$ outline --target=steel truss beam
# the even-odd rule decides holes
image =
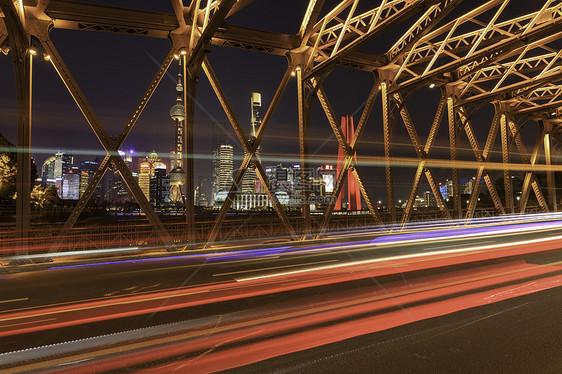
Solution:
[[[188,27],[179,23],[176,16],[172,14],[129,9],[61,0],[53,0],[46,10],[46,14],[52,18],[55,28],[108,32],[159,38],[168,38],[179,29]],[[211,38],[211,45],[240,48],[270,54],[283,55],[300,46],[300,36],[279,33],[222,23]],[[375,67],[381,66],[387,61],[384,56],[362,51],[351,52],[346,58],[339,59],[338,64],[354,68],[372,71]],[[240,0],[232,6],[227,18],[252,1]]]
[[[102,178],[109,166],[111,161],[120,174],[143,211],[155,229],[162,242],[172,250],[174,246],[173,241],[160,220],[120,155],[118,151],[155,90],[170,64],[176,51],[171,49],[130,118],[121,132],[114,141],[106,132],[76,81],[70,72],[48,35],[48,31],[44,28],[42,33],[37,35],[45,51],[50,57],[50,61],[94,132],[107,154],[104,160],[88,186],[86,192],[80,199],[66,222],[63,226],[56,242],[52,247],[51,252],[59,249],[66,235],[74,225],[79,215],[85,207],[95,188]]]
[[[424,146],[422,146],[419,137],[403,99],[399,93],[395,93],[392,98],[398,107],[401,116],[417,155],[419,162],[414,179],[402,218],[401,223],[403,228],[408,221],[412,211],[422,174],[424,173],[429,184],[438,206],[445,218],[451,219],[447,206],[436,183],[430,168],[426,167],[426,161],[429,157],[433,145],[442,119],[446,103],[445,96],[440,100],[428,137]]]
[[[354,17],[354,13],[359,0],[354,0],[344,23],[338,23],[335,27],[325,28],[328,19],[337,17],[336,12],[332,12],[324,18],[321,28],[321,32],[310,38],[316,41],[321,40],[320,44],[315,42],[313,56],[319,63],[311,69],[306,78],[307,79],[317,75],[335,63],[340,59],[390,28],[422,10],[429,8],[440,0],[383,0],[378,8],[373,9],[358,16]],[[354,39],[341,48],[341,44],[347,33],[357,35]]]
[[[497,115],[495,115],[490,128],[485,147],[483,152],[480,151],[479,145],[470,122],[470,117],[462,106],[458,111],[462,126],[466,134],[477,161],[482,164],[478,168],[474,186],[470,198],[465,217],[467,219],[472,218],[476,207],[481,187],[481,180],[484,179],[493,201],[495,207],[499,214],[505,214],[505,211],[494,185],[485,168],[485,163],[489,160],[489,156],[492,150],[498,129],[498,120]],[[508,193],[506,190],[506,197]]]
[[[426,11],[412,26],[390,49],[386,54],[390,64],[391,63],[395,63],[403,58],[417,43],[420,39],[426,35],[446,16],[458,5],[463,1],[461,0],[446,0],[429,7]]]
[[[536,165],[543,145],[544,133],[545,135],[544,128],[540,122],[539,124],[539,133],[535,142],[531,156],[528,155],[526,148],[522,140],[519,130],[513,120],[508,117],[507,122],[511,134],[524,164],[530,164],[531,168]],[[548,206],[537,180],[535,172],[531,171],[527,171],[524,178],[520,200],[519,211],[524,214],[529,197],[530,189],[531,187],[543,212],[549,212]]]
[[[301,46],[306,44],[312,33],[314,25],[316,22],[324,4],[325,0],[309,0],[309,4],[306,11],[301,24],[299,31],[297,35],[301,38]]]
[[[562,5],[559,1],[545,0],[539,10],[519,17],[506,20],[508,0],[490,0],[441,25],[443,18],[459,5],[460,0],[381,0],[369,10],[359,14],[360,0],[340,0],[333,9],[324,10],[325,0],[310,0],[297,34],[289,35],[227,24],[224,19],[250,4],[253,0],[194,0],[186,7],[181,0],[173,0],[174,14],[150,12],[59,0],[22,3],[26,14],[17,14],[13,0],[0,0],[3,11],[0,20],[0,46],[6,54],[8,41],[14,54],[18,95],[18,150],[24,150],[18,157],[18,235],[24,237],[29,220],[27,188],[32,182],[25,179],[29,168],[29,134],[31,127],[31,56],[26,53],[32,35],[39,39],[57,71],[107,153],[99,169],[62,230],[57,247],[71,228],[106,171],[112,165],[118,170],[165,243],[171,243],[171,239],[117,153],[175,55],[184,47],[184,76],[186,183],[186,221],[190,238],[193,225],[193,117],[197,78],[202,65],[245,151],[244,160],[207,243],[214,243],[233,196],[247,168],[254,167],[285,228],[296,239],[295,234],[282,207],[268,187],[267,179],[256,153],[266,127],[293,70],[297,78],[299,125],[299,143],[303,197],[302,213],[304,222],[303,236],[308,237],[311,231],[308,197],[308,131],[313,100],[318,97],[338,142],[345,154],[344,166],[336,181],[336,196],[341,190],[348,172],[354,173],[373,218],[380,223],[380,219],[353,158],[357,143],[379,89],[377,84],[372,89],[353,140],[344,139],[322,85],[323,80],[335,64],[371,71],[378,69],[383,82],[381,86],[387,205],[392,221],[397,220],[394,202],[392,140],[395,122],[400,114],[417,155],[418,165],[402,223],[408,222],[422,174],[426,177],[444,215],[449,215],[431,171],[429,155],[446,105],[448,116],[455,217],[461,217],[458,149],[460,130],[466,133],[478,164],[475,185],[464,217],[473,217],[483,179],[499,213],[515,211],[510,171],[514,170],[510,160],[513,141],[527,166],[519,209],[523,213],[532,188],[543,211],[557,210],[554,174],[547,171],[548,201],[543,197],[534,169],[543,147],[545,155],[545,168],[551,166],[558,127],[547,121],[540,122],[540,133],[530,156],[527,152],[512,117],[519,115],[549,118],[559,116],[562,105],[562,53],[556,44],[562,37]],[[171,39],[173,47],[122,131],[115,138],[108,135],[51,42],[46,31],[50,23],[56,28],[102,31]],[[248,140],[207,61],[203,61],[203,53],[210,45],[229,46],[280,55],[301,56],[289,64],[255,141]],[[448,93],[440,102],[424,148],[400,92],[428,83],[447,85]],[[485,146],[481,151],[465,107],[477,103],[488,103],[497,100],[509,100],[509,110],[496,111]],[[490,156],[498,130],[501,131],[502,157],[505,188],[505,206],[501,202],[488,173],[491,168]],[[407,30],[385,54],[376,54],[358,50],[361,46],[400,22]],[[331,203],[326,210],[320,232],[325,232],[333,208]],[[408,25],[402,21],[415,17]]]
[[[532,14],[496,24],[497,19],[508,2],[491,0],[487,5],[475,10],[443,27],[428,34],[417,43],[421,47],[413,48],[406,58],[400,69],[400,73],[408,71],[413,77],[397,85],[396,90],[400,90],[417,85],[429,80],[443,77],[446,73],[463,75],[489,65],[501,59],[512,55],[522,48],[534,43],[536,47],[561,37],[556,33],[562,20],[562,5],[557,5]],[[475,22],[475,16],[500,4],[500,6],[493,18],[482,29],[454,37],[453,35],[460,25],[469,21]],[[531,23],[541,13],[548,13],[552,18],[549,22]],[[431,40],[446,32],[445,40],[435,42]],[[445,61],[444,64],[434,67],[440,59]],[[431,60],[427,65],[421,66],[427,59]],[[416,69],[423,71],[416,73]],[[464,56],[459,55],[465,52]]]
[[[366,102],[354,135],[350,142],[344,135],[337,122],[336,116],[324,90],[321,84],[314,79],[312,79],[311,83],[314,89],[317,89],[317,96],[339,145],[343,151],[344,155],[344,160],[339,174],[337,177],[332,196],[325,211],[323,221],[318,236],[322,236],[328,228],[329,220],[332,214],[337,200],[344,186],[348,172],[351,171],[359,185],[362,194],[368,208],[377,225],[383,224],[377,209],[374,205],[370,194],[366,187],[365,181],[360,173],[357,163],[354,157],[356,153],[357,145],[365,128],[368,119],[372,110],[376,98],[380,89],[378,80],[375,80]]]
[[[287,231],[293,239],[297,239],[296,235],[281,204],[270,189],[268,179],[262,166],[260,161],[256,156],[256,152],[261,141],[265,130],[276,108],[279,101],[285,90],[293,68],[291,65],[287,68],[278,88],[255,138],[250,142],[247,137],[234,112],[207,58],[204,58],[202,65],[203,70],[208,79],[244,150],[244,158],[227,196],[215,221],[214,225],[205,245],[207,248],[215,242],[221,227],[235,195],[239,188],[245,171],[252,166],[254,167],[262,185],[265,189],[279,218]]]
[[[197,0],[195,9],[193,9],[193,15],[194,19],[192,23],[192,29],[190,33],[190,40],[188,48],[190,50],[189,59],[186,64],[188,66],[192,66],[195,61],[199,65],[196,60],[200,59],[201,53],[205,44],[209,43],[212,37],[216,32],[221,23],[222,23],[237,0],[222,0],[220,3],[216,2],[216,7],[211,17],[209,6],[205,10],[201,12],[204,16],[203,24],[200,30],[197,25],[198,21],[197,21],[199,9],[199,0]],[[195,46],[193,43],[196,32],[201,34]]]

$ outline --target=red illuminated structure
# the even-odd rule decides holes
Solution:
[[[347,201],[348,203],[347,210],[361,210],[361,197],[359,189],[359,185],[353,173],[347,173]],[[343,116],[341,122],[341,128],[344,138],[349,142],[354,136],[354,128],[353,117],[348,115],[349,116]],[[338,148],[338,154],[337,171],[336,175],[339,176],[345,158],[343,150],[340,145]],[[344,188],[342,188],[337,200],[335,207],[335,210],[340,211],[342,207],[342,201],[344,193]],[[357,162],[356,154],[354,154],[354,160]]]

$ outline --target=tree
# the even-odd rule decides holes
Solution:
[[[16,147],[6,138],[0,133],[0,200],[11,200],[15,199],[16,187],[17,161],[16,156]],[[32,159],[31,168],[31,178],[33,182],[37,177],[37,167]]]
[[[6,153],[0,153],[0,200],[9,200],[13,198],[15,194],[16,190],[16,164],[14,160]]]
[[[43,188],[37,185],[33,189],[31,193],[31,201],[32,205],[39,208],[52,207],[59,205],[60,201],[55,187],[49,187]]]

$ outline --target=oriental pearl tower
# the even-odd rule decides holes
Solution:
[[[183,94],[181,58],[179,61],[179,66],[178,83],[176,87],[177,95],[176,104],[170,109],[170,115],[175,123],[175,130],[174,151],[172,152],[171,169],[169,174],[170,180],[170,203],[183,203],[183,186],[185,182],[185,173],[182,167],[183,163],[182,154],[183,156],[183,132],[185,115],[185,111],[182,98]]]

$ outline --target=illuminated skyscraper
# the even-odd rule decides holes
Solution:
[[[156,207],[160,207],[164,205],[169,202],[170,182],[170,177],[166,175],[166,169],[164,164],[155,165],[154,174],[150,179],[150,196],[149,200],[152,205]]]
[[[251,136],[255,137],[260,126],[262,122],[261,109],[261,94],[256,92],[252,92],[251,99],[251,125],[252,127]]]
[[[251,127],[250,138],[254,138],[257,136],[257,132],[262,123],[261,110],[261,94],[256,92],[252,92],[250,101],[251,105],[251,122],[250,120]],[[260,192],[256,190],[257,182],[256,184],[257,177],[256,172],[252,169],[247,169],[244,174],[242,181],[241,192],[244,193],[253,193]],[[259,148],[255,155],[259,158]]]
[[[95,173],[98,169],[100,164],[100,160],[96,157],[96,159],[92,161],[85,161],[81,162],[80,167],[80,179],[79,196],[82,197],[86,190],[89,183],[92,179]],[[91,199],[97,204],[103,203],[102,185],[98,184],[93,193]]]
[[[332,193],[335,187],[336,175],[336,169],[332,166],[334,165],[324,165],[318,168],[318,175],[324,182],[325,187],[324,191],[327,193]]]
[[[61,198],[63,199],[78,200],[80,196],[80,173],[78,167],[74,167],[65,174],[63,175],[62,179]]]
[[[232,183],[233,163],[233,147],[230,145],[222,144],[219,149],[219,165],[218,188],[218,192],[224,191],[228,191],[230,188]]]
[[[171,203],[178,203],[183,202],[183,186],[185,183],[185,173],[183,169],[183,161],[182,157],[183,153],[183,145],[185,110],[182,98],[183,94],[181,58],[179,61],[180,71],[178,75],[178,83],[176,87],[177,94],[176,103],[170,110],[170,117],[174,120],[175,126],[174,151],[172,153],[172,157],[169,176],[170,180],[170,184],[169,199]]]
[[[134,201],[134,198],[118,170],[114,170],[112,175],[106,173],[106,179],[107,184],[106,189],[106,194],[109,198],[108,202],[115,203],[123,203],[129,201]],[[138,177],[137,173],[133,171],[132,158],[133,150],[120,151],[120,149],[119,153],[123,159],[125,163],[133,175],[133,177]],[[113,178],[107,178],[109,176]]]
[[[195,204],[198,206],[202,206],[204,207],[208,206],[208,178],[205,176],[199,176],[199,184],[197,188],[196,189],[196,195]]]
[[[54,186],[55,182],[55,156],[50,156],[52,157],[47,158],[43,164],[42,169],[42,182],[44,186]]]
[[[154,151],[149,154],[147,158],[140,159],[139,166],[139,185],[148,200],[150,197],[150,178],[154,177],[154,172],[155,168],[165,169],[167,167],[161,162],[157,153]]]
[[[62,179],[63,175],[68,173],[71,169],[73,162],[73,158],[70,154],[63,152],[58,152],[55,154],[55,158],[54,173],[55,179]]]
[[[55,186],[58,180],[59,187],[63,185],[62,184],[63,176],[71,170],[73,162],[73,157],[67,153],[62,152],[58,152],[53,156],[47,158],[43,164],[42,169],[42,181],[45,186]],[[61,193],[59,189],[59,197]]]

